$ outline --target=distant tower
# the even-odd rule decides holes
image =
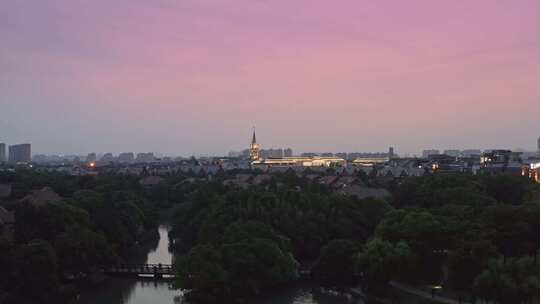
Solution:
[[[253,161],[258,160],[260,156],[260,147],[258,143],[257,145],[256,138],[255,130],[254,128],[253,133],[252,142],[251,142],[249,150],[250,160]]]
[[[394,158],[394,149],[393,147],[389,147],[388,156],[390,158]]]
[[[540,136],[537,141],[537,152],[540,153]]]
[[[5,162],[7,161],[6,152],[6,145],[4,143],[0,143],[0,163]]]

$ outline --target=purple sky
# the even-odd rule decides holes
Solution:
[[[153,151],[171,155],[220,154],[245,148],[249,144],[252,126],[256,125],[258,138],[263,147],[291,147],[296,151],[379,151],[393,145],[398,153],[417,153],[424,148],[534,148],[540,129],[540,0],[440,0],[375,1],[351,0],[332,1],[322,0],[2,0],[0,4],[0,143],[32,142],[35,153],[71,153],[139,151]]]

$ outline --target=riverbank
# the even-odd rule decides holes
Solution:
[[[137,304],[160,303],[173,303],[173,299],[180,294],[180,291],[173,289],[172,282],[150,280],[107,278],[98,285],[88,286],[82,291],[79,297],[69,304]],[[127,258],[128,263],[147,264],[172,264],[173,256],[169,249],[169,240],[168,235],[169,227],[166,225],[160,225],[157,230],[157,238],[149,243],[143,244]]]

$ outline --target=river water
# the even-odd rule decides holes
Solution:
[[[170,283],[162,281],[126,279],[109,279],[104,283],[81,294],[80,298],[74,303],[81,304],[175,304],[182,303],[180,300],[180,292],[173,289]],[[259,304],[358,304],[363,302],[351,300],[330,295],[320,292],[316,289],[306,288],[292,288],[264,299],[252,302]],[[164,226],[159,226],[159,233],[160,239],[150,250],[142,256],[134,257],[134,262],[138,263],[157,264],[172,264],[173,255],[169,250],[168,227]]]

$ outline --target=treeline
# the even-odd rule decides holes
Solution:
[[[96,177],[74,177],[61,174],[29,171],[0,172],[0,183],[12,184],[12,195],[0,203],[5,208],[16,213],[13,239],[0,239],[0,303],[39,303],[59,299],[68,283],[92,273],[100,265],[118,262],[157,225],[160,211],[174,209],[172,216],[174,246],[177,251],[178,287],[192,290],[187,297],[201,303],[216,303],[224,298],[245,300],[285,286],[307,272],[322,284],[339,285],[354,282],[360,276],[364,287],[372,295],[386,294],[390,280],[420,285],[442,285],[448,290],[464,297],[482,298],[501,303],[526,303],[540,294],[540,270],[536,263],[540,240],[540,187],[528,179],[514,176],[432,175],[421,177],[378,180],[375,176],[357,176],[366,184],[387,188],[392,194],[392,200],[360,199],[335,194],[327,187],[291,171],[273,175],[271,180],[245,189],[223,186],[223,180],[230,179],[235,174],[223,171],[210,178],[194,175],[172,175],[149,187],[140,186],[141,177],[102,174]],[[63,198],[53,203],[37,204],[24,199],[31,191],[48,186]]]
[[[388,282],[393,279],[424,285],[441,285],[463,298],[491,300],[500,303],[528,303],[531,299],[540,295],[540,268],[537,264],[537,256],[540,245],[540,187],[526,178],[506,175],[486,176],[456,175],[435,175],[405,180],[397,189],[393,204],[397,209],[387,213],[377,228],[375,235],[364,247],[359,256],[359,269],[365,272],[367,287],[374,293],[384,293]]]
[[[16,221],[11,239],[0,239],[0,268],[2,272],[0,279],[0,303],[49,303],[62,301],[64,296],[73,292],[74,282],[95,272],[99,266],[120,262],[130,251],[133,246],[143,241],[157,227],[158,209],[148,197],[152,195],[140,187],[139,178],[123,176],[103,175],[96,177],[75,177],[54,173],[44,173],[29,171],[18,171],[14,173],[0,173],[0,183],[8,183],[12,185],[13,191],[10,197],[1,202],[3,207],[14,212]],[[52,202],[24,199],[32,191],[44,187],[49,187],[62,198]]]
[[[385,294],[391,279],[419,285],[441,285],[461,296],[487,299],[501,303],[524,303],[539,293],[540,274],[536,265],[536,257],[540,242],[540,198],[538,185],[525,178],[513,176],[433,175],[395,180],[389,183],[394,198],[389,202],[372,199],[359,200],[355,198],[335,195],[318,186],[310,186],[306,179],[283,173],[263,187],[252,187],[244,190],[227,188],[218,183],[208,183],[195,190],[176,214],[172,235],[177,240],[176,247],[183,256],[179,261],[179,287],[191,290],[188,297],[199,302],[212,303],[224,298],[244,299],[259,295],[289,283],[296,279],[300,271],[309,269],[315,279],[324,284],[341,284],[354,281],[354,277],[361,276],[365,288],[372,295]]]
[[[380,200],[370,199],[360,200],[350,197],[334,195],[316,187],[300,187],[306,184],[306,180],[285,174],[276,176],[276,181],[270,182],[264,187],[254,187],[244,190],[227,188],[217,183],[206,184],[192,193],[188,201],[176,215],[171,235],[175,238],[178,251],[186,254],[178,260],[179,278],[179,287],[192,290],[187,297],[198,302],[216,302],[222,299],[244,299],[256,296],[285,285],[297,279],[302,268],[313,269],[314,275],[322,281],[331,282],[342,282],[350,279],[350,270],[354,268],[353,254],[358,252],[360,246],[372,236],[378,223],[391,208],[389,204]]]

